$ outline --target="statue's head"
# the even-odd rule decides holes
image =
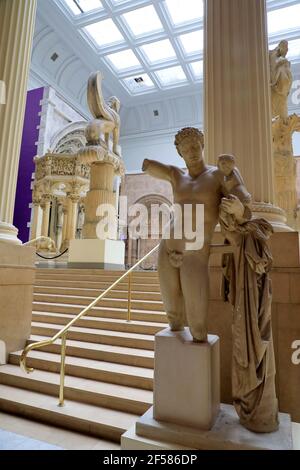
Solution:
[[[108,99],[108,104],[110,108],[111,108],[118,113],[119,113],[121,105],[119,99],[117,97],[113,96]]]
[[[202,160],[203,156],[204,140],[204,136],[202,132],[198,129],[190,127],[186,127],[188,128],[184,128],[177,133],[175,137],[175,145],[178,153],[185,161],[188,167],[197,163]]]
[[[288,52],[288,41],[284,40],[281,40],[277,47],[277,53],[279,57],[286,57],[286,56]]]
[[[221,172],[226,176],[229,176],[232,172],[235,167],[235,158],[233,155],[229,154],[223,154],[218,157],[218,167]]]

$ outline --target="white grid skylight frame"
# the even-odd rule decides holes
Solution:
[[[55,0],[73,24],[77,31],[92,48],[99,58],[99,69],[102,65],[110,71],[130,96],[156,92],[177,87],[184,87],[196,85],[203,80],[202,76],[197,76],[193,70],[194,64],[203,60],[203,52],[199,46],[199,51],[187,53],[180,38],[186,34],[203,30],[203,18],[197,19],[174,25],[165,0],[107,0],[101,0],[102,8],[75,15],[66,4],[64,0]],[[151,31],[145,34],[135,37],[123,15],[137,9],[151,6],[154,8],[163,27],[162,31]],[[111,19],[120,32],[124,40],[100,47],[84,29],[88,25],[100,22],[107,19]],[[162,60],[150,61],[142,46],[151,45],[162,40],[169,40],[175,52],[175,57],[169,57]],[[132,49],[140,65],[117,70],[109,60],[110,54]],[[157,71],[177,66],[181,66],[187,80],[173,83],[168,86],[162,84],[158,77]],[[133,91],[127,84],[127,79],[141,78],[144,74],[152,81],[153,87],[139,86]],[[266,0],[270,10],[283,8],[296,3],[295,0]],[[284,31],[279,34],[270,35],[269,42],[274,44],[282,38]],[[300,31],[289,31],[291,40],[300,38]],[[298,57],[291,57],[292,62],[300,62],[300,52]]]

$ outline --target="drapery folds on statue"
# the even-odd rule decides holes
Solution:
[[[232,364],[232,382],[233,402],[242,424],[250,430],[257,432],[271,432],[278,429],[278,405],[275,388],[275,366],[271,320],[271,308],[272,298],[271,281],[269,273],[272,265],[272,256],[267,245],[267,241],[273,231],[272,226],[265,219],[255,219],[240,225],[236,224],[234,231],[234,237],[235,253],[223,255],[223,294],[224,300],[229,301],[233,307],[233,318],[232,329],[233,341]],[[230,241],[233,228],[228,226],[226,219],[220,217],[222,231]]]

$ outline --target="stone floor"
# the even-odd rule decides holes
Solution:
[[[111,442],[95,437],[90,436],[32,421],[19,417],[0,412],[0,450],[56,450],[60,449],[69,450],[119,450],[121,446],[116,443]]]

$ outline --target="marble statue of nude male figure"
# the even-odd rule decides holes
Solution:
[[[177,167],[163,164],[153,160],[145,159],[143,163],[143,171],[150,175],[170,182],[173,189],[174,203],[182,207],[182,218],[181,223],[184,231],[184,205],[191,205],[192,227],[196,227],[197,204],[204,205],[204,239],[203,248],[196,250],[186,249],[187,240],[183,236],[180,240],[174,237],[174,222],[172,222],[170,233],[170,239],[163,239],[160,244],[158,266],[161,291],[164,304],[171,330],[179,331],[188,325],[195,342],[202,342],[207,340],[207,323],[209,283],[208,265],[211,241],[218,219],[220,209],[235,219],[238,225],[244,223],[249,215],[239,197],[233,194],[229,198],[224,183],[224,175],[218,167],[206,165],[203,159],[204,138],[202,132],[194,128],[184,128],[176,135],[175,144],[178,153],[184,160],[187,168],[187,172]]]

